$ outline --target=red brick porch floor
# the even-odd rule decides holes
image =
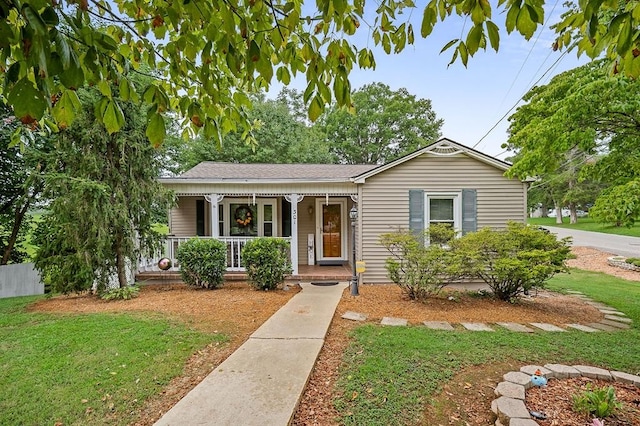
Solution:
[[[327,266],[309,265],[299,265],[298,271],[298,275],[291,275],[286,278],[287,281],[350,281],[352,274],[350,265]],[[136,274],[136,281],[143,283],[177,283],[181,282],[179,271],[168,271],[164,272],[156,271],[149,271]],[[229,272],[225,274],[225,281],[239,281],[246,280],[246,274],[241,272]]]

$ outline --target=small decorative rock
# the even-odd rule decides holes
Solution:
[[[367,318],[367,316],[361,313],[350,311],[346,311],[342,316],[343,319],[346,319],[356,321],[365,321]]]
[[[406,319],[390,317],[383,317],[380,324],[382,325],[397,326],[406,326],[408,322]]]

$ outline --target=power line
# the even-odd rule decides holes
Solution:
[[[523,98],[526,93],[546,76],[564,57],[570,49],[568,49],[563,51],[563,52],[556,60],[538,79],[534,84],[530,87],[524,93],[514,104],[476,143],[472,148],[475,149],[499,124],[517,107],[519,103]]]

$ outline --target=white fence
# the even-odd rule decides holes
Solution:
[[[192,238],[210,239],[215,237],[167,237],[165,245],[164,253],[158,255],[152,258],[144,259],[140,262],[139,269],[140,272],[151,271],[159,271],[158,262],[163,256],[171,259],[173,266],[170,270],[179,270],[179,264],[177,260],[177,253],[180,245]],[[257,237],[217,237],[217,239],[225,243],[227,247],[227,271],[231,272],[246,271],[241,257],[241,250],[247,242],[259,238]],[[290,241],[290,236],[282,239]]]
[[[0,266],[0,298],[4,298],[20,296],[39,295],[44,294],[44,285],[37,270],[34,267],[34,263],[26,263],[22,264],[13,264]]]

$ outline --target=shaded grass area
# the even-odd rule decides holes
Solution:
[[[150,396],[156,394],[174,377],[180,375],[187,359],[198,349],[213,341],[225,341],[225,336],[206,334],[160,318],[152,314],[47,314],[27,312],[25,307],[37,297],[0,299],[0,364],[3,373],[0,377],[0,424],[51,425],[59,422],[65,425],[126,425],[134,420],[138,410]]]
[[[511,359],[523,363],[549,363],[586,364],[638,374],[640,370],[640,330],[636,327],[640,320],[640,283],[631,282],[596,273],[575,270],[570,273],[554,278],[548,287],[556,290],[565,289],[578,290],[626,313],[637,324],[630,330],[611,333],[587,333],[576,331],[561,333],[538,332],[533,334],[521,334],[498,329],[494,332],[471,332],[465,331],[449,332],[430,330],[423,327],[386,327],[375,325],[366,325],[353,330],[353,341],[345,355],[346,365],[341,374],[338,384],[340,396],[335,403],[345,425],[406,425],[429,421],[421,418],[425,406],[447,381],[463,368]]]
[[[617,227],[613,225],[600,223],[596,222],[592,219],[587,217],[583,218],[578,218],[578,222],[575,224],[569,224],[569,218],[565,217],[563,219],[563,224],[555,224],[555,218],[529,218],[527,222],[532,225],[545,226],[555,226],[563,228],[604,233],[610,234],[640,237],[640,222],[629,228],[624,226]]]

